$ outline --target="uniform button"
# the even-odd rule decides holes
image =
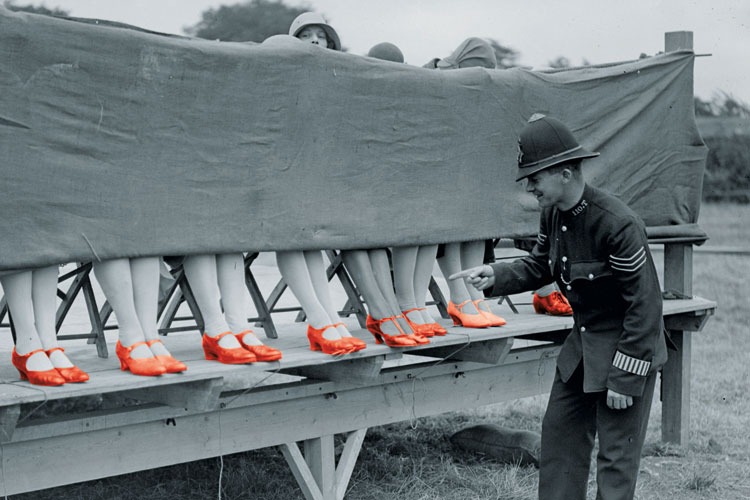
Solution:
[[[561,260],[563,261],[561,262],[567,262],[567,258],[566,256],[562,256]]]
[[[567,231],[567,228],[564,224],[561,228],[561,229],[563,232]]]
[[[580,329],[581,332],[585,332],[586,331],[586,327],[585,326],[581,326]]]
[[[566,288],[568,290],[572,290],[572,289],[571,285],[567,285]]]
[[[590,273],[588,276],[589,279],[593,279],[594,277],[594,275]]]
[[[552,263],[551,259],[549,259],[548,262],[549,265],[553,264]]]

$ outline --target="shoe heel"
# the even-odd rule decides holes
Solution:
[[[218,359],[217,355],[211,352],[205,351],[204,352],[204,356],[206,360],[218,360]]]
[[[383,343],[383,339],[381,335],[379,334],[373,333],[373,335],[375,339],[376,344],[381,344]]]
[[[120,360],[120,367],[121,371],[128,371],[128,368],[126,363],[121,359]]]
[[[459,317],[452,314],[450,314],[450,316],[453,321],[454,326],[463,326],[463,325]]]
[[[309,340],[310,346],[310,350],[313,351],[322,351],[320,344],[311,340]]]
[[[26,381],[28,380],[28,376],[23,372],[19,370],[20,380]]]

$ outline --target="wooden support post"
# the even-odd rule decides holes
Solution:
[[[5,406],[0,409],[0,443],[8,442],[11,440],[20,416],[20,404],[14,404],[16,405]]]
[[[662,440],[687,446],[689,440],[690,406],[690,384],[692,341],[690,331],[671,330],[671,337],[679,351],[669,351],[669,358],[662,370]],[[683,243],[665,244],[664,255],[664,287],[666,291],[672,290],[688,296],[692,295],[692,245]],[[693,33],[688,31],[665,32],[665,51],[686,50],[693,50]]]
[[[307,500],[342,500],[345,494],[365,436],[367,428],[353,431],[347,434],[345,445],[337,466],[335,458],[334,435],[326,435],[304,441],[304,457],[296,442],[279,445],[304,495]]]
[[[678,444],[687,445],[689,440],[690,416],[690,385],[692,340],[690,331],[678,330],[670,330],[671,337],[679,351],[669,351],[669,358],[662,370],[662,437],[664,441]],[[686,295],[692,295],[692,244],[665,244],[664,267],[664,290],[673,290]]]

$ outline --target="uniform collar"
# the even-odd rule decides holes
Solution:
[[[589,206],[590,202],[588,201],[590,198],[591,190],[588,184],[585,184],[583,192],[581,197],[577,203],[570,209],[561,213],[567,217],[576,217],[584,213]]]

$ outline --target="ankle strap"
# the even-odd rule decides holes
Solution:
[[[150,347],[154,344],[158,342],[159,343],[163,344],[164,343],[160,340],[162,339],[154,339],[149,341],[148,342],[147,340],[146,345]]]
[[[64,353],[65,351],[62,347],[56,346],[58,347],[54,347],[45,351],[49,357],[50,354],[51,356],[51,353],[58,350]]]

